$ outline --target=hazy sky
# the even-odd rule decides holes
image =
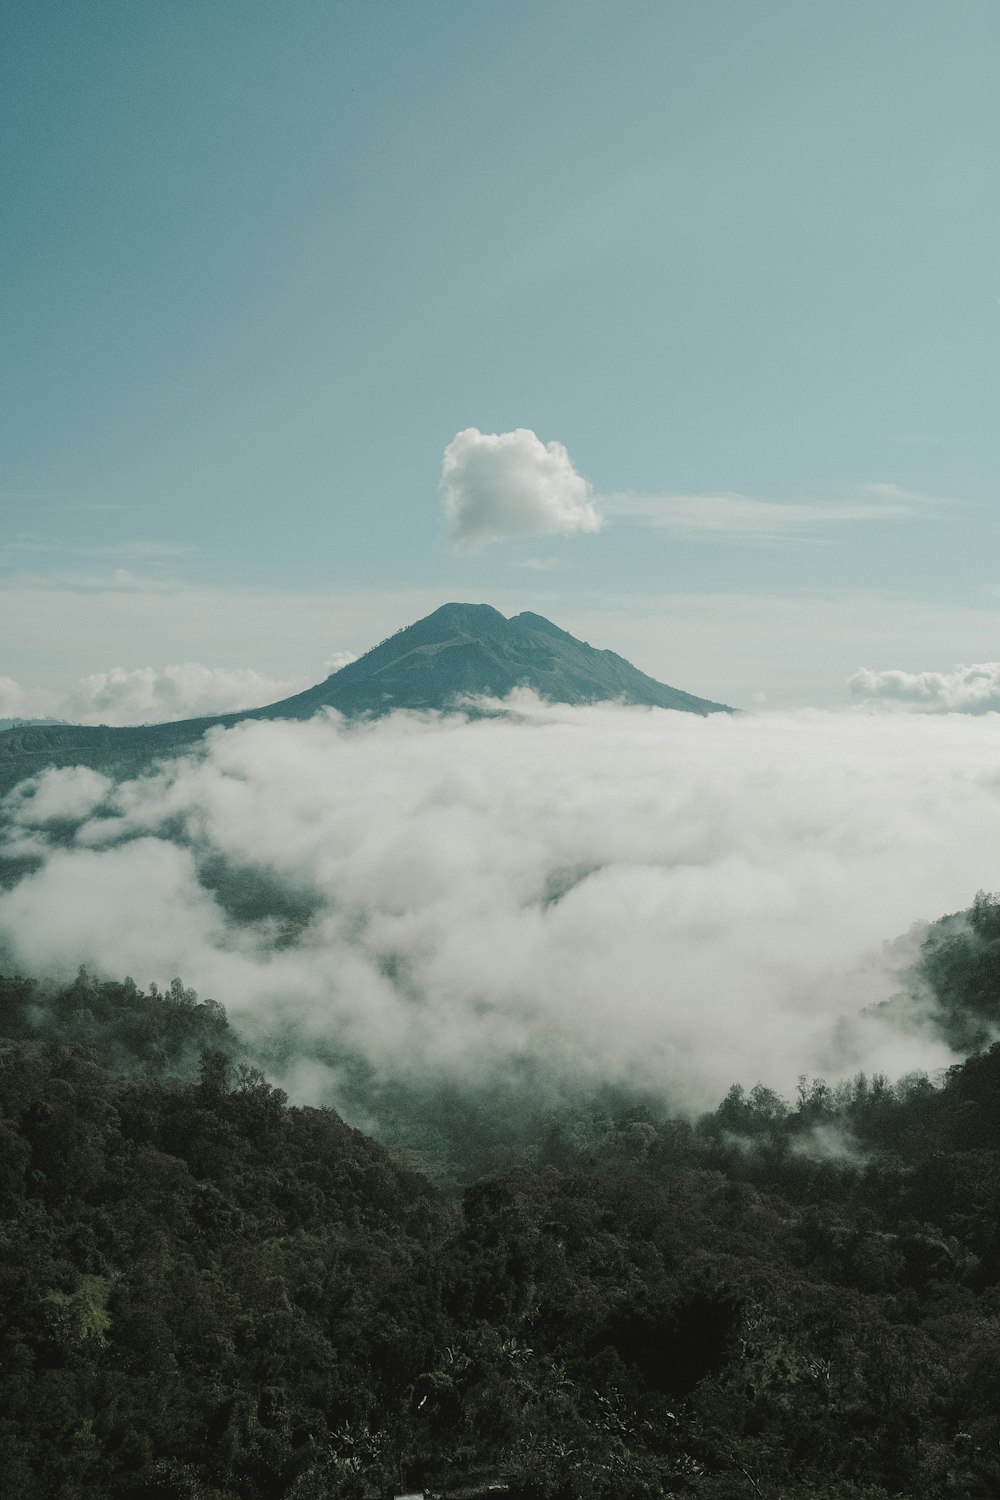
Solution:
[[[84,674],[197,662],[301,682],[450,598],[535,609],[677,686],[727,702],[842,704],[857,671],[943,672],[996,657],[1000,166],[1000,7],[992,0],[655,0],[491,0],[104,3],[100,0],[7,0],[0,86],[3,387],[0,393],[0,677],[63,694]],[[549,477],[576,485],[567,502],[604,524],[543,526],[565,492],[490,520],[519,470],[483,470],[514,449],[470,444],[468,433],[536,433]],[[477,468],[476,504],[447,523],[440,487],[445,449]]]

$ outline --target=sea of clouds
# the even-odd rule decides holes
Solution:
[[[1000,886],[1000,736],[995,718],[810,712],[707,717],[621,706],[555,707],[522,693],[494,717],[400,713],[373,723],[348,723],[332,712],[307,723],[255,722],[210,732],[201,751],[119,784],[84,767],[44,771],[4,801],[3,851],[13,876],[0,897],[0,959],[3,969],[70,976],[82,962],[100,975],[163,983],[174,975],[225,1004],[236,1024],[252,1032],[294,1026],[303,1045],[284,1082],[298,1098],[337,1100],[337,1071],[309,1059],[311,1041],[368,1061],[381,1077],[494,1082],[530,1059],[566,1083],[630,1082],[659,1089],[680,1107],[711,1106],[734,1081],[792,1090],[797,1076],[939,1068],[953,1059],[931,1032],[903,1032],[869,1009],[895,992],[920,939],[914,924],[969,905],[977,889]],[[274,913],[239,921],[217,897],[220,866],[279,894]]]

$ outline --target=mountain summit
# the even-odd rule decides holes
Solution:
[[[732,712],[727,706],[693,696],[647,676],[614,652],[596,649],[534,613],[524,612],[509,619],[487,604],[450,603],[396,633],[310,689],[270,705],[240,712],[161,724],[117,728],[60,724],[23,726],[0,733],[0,792],[43,767],[82,764],[101,770],[134,773],[154,757],[187,749],[210,727],[251,719],[306,719],[327,706],[350,717],[379,716],[397,709],[450,710],[472,696],[504,697],[517,687],[528,687],[549,701],[582,704],[609,700],[697,713]]]
[[[307,717],[325,705],[349,715],[381,714],[396,708],[445,710],[469,694],[502,697],[524,685],[550,701],[577,704],[613,700],[705,714],[726,710],[726,706],[692,696],[645,675],[613,651],[595,649],[535,613],[525,612],[508,619],[490,605],[451,603],[396,633],[319,685],[256,713],[266,717]]]

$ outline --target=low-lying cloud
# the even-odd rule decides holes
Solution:
[[[190,662],[165,667],[113,668],[80,678],[70,691],[62,695],[43,689],[24,689],[11,678],[0,678],[0,717],[53,717],[77,724],[118,726],[163,722],[258,707],[288,696],[310,685],[306,678],[274,678],[248,668],[211,667]],[[349,652],[335,653],[325,665],[329,674],[353,659]]]
[[[456,552],[476,552],[497,541],[521,537],[598,531],[602,522],[588,483],[576,470],[562,442],[543,443],[532,430],[523,428],[499,434],[485,434],[472,426],[456,434],[445,450],[441,482],[448,536]]]
[[[982,714],[1000,711],[1000,662],[986,662],[972,665],[959,665],[948,671],[911,672],[898,669],[879,670],[861,669],[849,679],[848,687],[853,694],[866,700],[924,712]]]
[[[62,705],[64,717],[83,724],[102,723],[117,725],[167,721],[261,706],[290,694],[308,685],[299,679],[274,679],[248,668],[208,667],[195,663],[185,663],[158,669],[147,667],[132,669],[116,668],[84,677]]]
[[[33,718],[47,716],[51,713],[57,701],[55,695],[44,690],[27,689],[10,677],[0,675],[0,719]]]
[[[375,723],[347,724],[332,713],[307,723],[256,722],[209,734],[203,752],[117,786],[91,772],[47,771],[6,799],[7,849],[37,863],[0,897],[0,959],[26,972],[71,974],[81,962],[102,974],[162,982],[173,976],[222,1001],[243,1028],[295,1027],[302,1037],[367,1060],[380,1076],[477,1082],[535,1062],[563,1081],[632,1081],[693,1107],[714,1103],[733,1081],[790,1089],[801,1072],[837,1077],[862,1069],[901,1073],[950,1061],[940,1041],[899,1030],[865,1010],[898,988],[898,969],[918,941],[881,947],[916,922],[967,905],[977,888],[1000,885],[1000,752],[986,720],[820,713],[709,717],[609,706],[569,709],[520,696],[500,718],[398,714]],[[283,898],[252,921],[234,919],[217,882],[220,865]],[[309,1065],[310,1094],[337,1101],[337,1074]]]

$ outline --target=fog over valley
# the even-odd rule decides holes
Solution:
[[[280,1081],[300,1100],[338,1103],[337,1054],[364,1059],[381,1078],[448,1080],[466,1089],[534,1073],[587,1088],[613,1082],[656,1091],[674,1109],[712,1106],[733,1081],[792,1090],[797,1076],[935,1070],[954,1060],[916,998],[906,1026],[870,1009],[901,991],[919,942],[913,925],[969,905],[977,888],[996,885],[1000,824],[1000,768],[993,717],[902,717],[858,711],[699,717],[656,709],[552,705],[522,692],[486,716],[397,713],[376,722],[349,723],[333,712],[308,722],[247,723],[210,732],[201,750],[120,783],[82,766],[42,771],[5,797],[0,932],[5,970],[68,977],[83,963],[100,976],[183,982],[219,1001],[250,1036],[291,1028],[297,1036]]]

